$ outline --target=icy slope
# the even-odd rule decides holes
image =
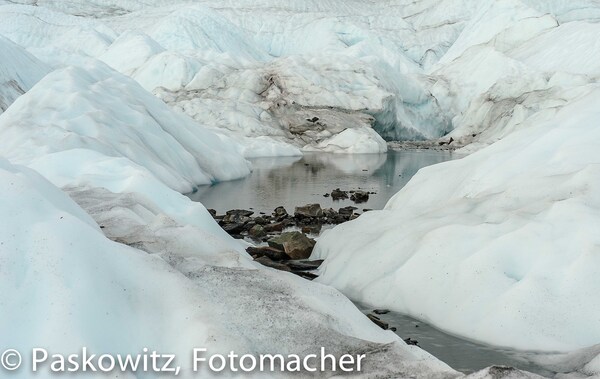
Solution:
[[[527,125],[491,146],[460,160],[445,163],[423,169],[391,200],[383,211],[369,212],[352,222],[333,229],[319,240],[314,258],[326,258],[319,281],[335,286],[352,298],[380,306],[387,306],[423,319],[452,332],[494,344],[528,349],[563,350],[589,346],[600,341],[599,302],[596,295],[600,289],[597,277],[600,217],[599,178],[600,157],[597,147],[600,142],[600,112],[597,105],[600,101],[600,89],[596,84],[580,88],[577,98],[548,116],[528,119]]]
[[[108,240],[92,219],[67,196],[33,171],[0,160],[0,204],[4,226],[0,232],[2,262],[0,280],[3,290],[0,299],[3,308],[12,310],[0,313],[0,330],[4,344],[25,352],[36,346],[43,346],[52,354],[81,354],[81,346],[86,346],[90,353],[139,354],[143,348],[176,354],[182,368],[181,377],[192,377],[191,364],[187,359],[193,347],[207,347],[211,353],[243,352],[253,354],[275,352],[305,354],[316,352],[324,345],[331,353],[352,352],[368,352],[370,359],[365,366],[365,375],[457,377],[457,373],[417,348],[406,346],[392,333],[383,331],[369,321],[346,299],[334,290],[296,277],[262,269],[235,269],[202,265],[192,266],[176,258],[172,266],[158,257]],[[30,377],[28,370],[20,370],[15,377]],[[204,369],[199,375],[212,376]],[[262,377],[282,377],[275,374]]]
[[[0,114],[6,110],[14,101],[18,97],[28,90],[48,72],[48,68],[41,62],[20,47],[0,35]]]
[[[217,136],[186,117],[170,110],[166,105],[145,91],[134,81],[115,72],[101,63],[80,67],[70,67],[51,73],[10,107],[0,118],[1,152],[15,162],[30,165],[43,164],[56,177],[76,178],[79,182],[95,185],[97,179],[104,180],[108,171],[113,187],[125,187],[140,177],[152,176],[178,192],[191,192],[196,185],[237,178],[249,173],[248,163],[239,155],[233,142]]]
[[[428,72],[439,80],[431,92],[441,101],[441,106],[447,113],[455,115],[452,121],[454,131],[444,139],[452,138],[460,145],[467,145],[465,152],[475,151],[506,136],[526,125],[527,118],[546,112],[551,115],[554,107],[559,107],[573,100],[572,93],[576,93],[578,87],[596,82],[600,73],[597,63],[600,59],[598,41],[600,6],[596,3],[584,0],[568,2],[555,1],[549,2],[518,0],[494,1],[484,3],[468,22],[463,31],[445,55]]]

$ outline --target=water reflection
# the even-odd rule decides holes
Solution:
[[[345,190],[360,189],[373,192],[368,202],[360,204],[358,208],[381,209],[393,194],[400,190],[420,168],[454,158],[451,152],[433,151],[393,151],[386,154],[358,155],[345,155],[318,153],[307,154],[303,157],[284,157],[251,159],[254,168],[251,175],[239,180],[200,187],[196,193],[189,195],[192,200],[199,201],[209,208],[214,208],[220,213],[236,208],[252,208],[256,211],[271,212],[275,207],[282,205],[292,212],[295,206],[311,203],[319,203],[324,207],[337,208],[355,204],[349,200],[335,201],[323,195],[338,187]]]

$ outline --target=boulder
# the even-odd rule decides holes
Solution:
[[[323,211],[320,205],[321,204],[309,204],[307,205],[295,208],[294,216],[298,218],[315,218],[322,217],[323,215]]]
[[[333,200],[337,200],[348,199],[348,193],[347,191],[343,191],[338,188],[331,192],[331,196]]]
[[[305,260],[302,260],[298,261],[290,261],[285,263],[294,271],[309,271],[314,270],[320,267],[320,266],[323,262],[323,260],[317,260],[311,261]]]
[[[356,191],[351,195],[350,199],[356,203],[361,203],[365,202],[369,200],[369,192],[363,191]]]
[[[309,258],[316,242],[314,240],[307,237],[302,233],[296,231],[292,232],[287,232],[268,240],[269,247],[282,250],[293,259],[305,259]]]
[[[276,262],[275,262],[266,256],[261,256],[263,257],[256,258],[255,261],[265,266],[273,268],[279,270],[284,271],[291,272],[291,270],[287,265]]]
[[[227,211],[225,216],[223,217],[222,222],[225,223],[245,223],[251,220],[250,216],[255,212],[246,210],[241,210],[237,209],[239,210],[233,210]]]
[[[349,220],[352,215],[357,208],[352,206],[347,206],[349,207],[344,207],[339,209],[339,215],[344,217],[347,220]]]
[[[248,232],[249,236],[256,238],[259,238],[265,236],[267,233],[264,228],[263,226],[257,224],[250,228]]]
[[[270,224],[264,226],[264,230],[268,233],[277,232],[281,232],[286,227],[286,223],[284,222],[278,222]]]
[[[291,259],[284,251],[266,246],[262,247],[249,247],[245,250],[252,256],[256,258],[265,256],[274,261],[279,261]]]
[[[288,214],[287,210],[282,206],[276,207],[273,213],[274,216],[279,217],[287,216]]]

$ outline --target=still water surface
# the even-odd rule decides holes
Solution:
[[[240,208],[266,212],[271,212],[278,206],[282,205],[292,214],[294,207],[311,203],[319,203],[324,208],[331,207],[335,209],[355,204],[349,200],[336,201],[323,196],[336,188],[344,190],[355,190],[359,189],[377,193],[371,195],[368,202],[357,205],[360,211],[364,208],[375,209],[382,209],[391,196],[401,189],[420,168],[445,161],[453,158],[453,153],[445,151],[427,151],[392,151],[386,154],[348,155],[316,153],[307,154],[303,157],[281,157],[252,159],[253,171],[250,175],[242,179],[220,183],[210,186],[201,186],[197,192],[188,196],[193,200],[202,202],[206,207],[215,209],[220,213],[233,209]]]

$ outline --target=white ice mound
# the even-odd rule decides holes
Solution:
[[[237,178],[249,174],[248,164],[237,151],[235,144],[226,138],[217,136],[185,116],[175,112],[158,99],[147,92],[131,79],[115,72],[101,63],[96,63],[81,67],[71,67],[55,71],[47,76],[9,108],[0,119],[1,150],[7,158],[26,165],[45,165],[50,171],[46,175],[52,178],[62,177],[75,178],[81,183],[101,187],[109,186],[102,181],[109,181],[116,192],[145,176],[151,176],[178,192],[191,192],[196,185]]]
[[[582,93],[562,108],[554,109],[553,115],[529,119],[522,129],[514,132],[498,142],[465,158],[422,169],[387,205],[385,210],[365,213],[358,219],[327,232],[318,242],[313,258],[326,258],[318,280],[336,287],[350,297],[381,307],[389,307],[428,321],[448,331],[494,344],[526,349],[565,350],[591,346],[600,340],[599,308],[600,229],[600,127],[600,86],[590,85],[581,89]]]
[[[18,97],[27,91],[48,72],[48,68],[44,64],[28,53],[22,48],[0,35],[0,114],[6,110]]]
[[[457,373],[422,350],[404,344],[394,333],[383,331],[366,318],[344,297],[333,289],[290,275],[264,269],[231,268],[192,264],[179,254],[178,245],[171,245],[169,263],[157,256],[108,240],[94,221],[66,195],[33,171],[0,158],[0,216],[3,226],[0,231],[2,265],[0,269],[0,303],[6,311],[0,313],[0,330],[4,343],[24,353],[39,345],[52,354],[81,354],[84,346],[90,354],[142,354],[144,348],[162,353],[176,354],[183,378],[214,376],[204,367],[200,373],[192,373],[191,351],[196,347],[208,348],[210,354],[226,354],[232,350],[241,354],[319,354],[321,346],[337,356],[344,353],[367,354],[362,368],[367,375],[400,377],[424,375],[445,378],[456,377]],[[30,371],[19,370],[15,377],[30,377]],[[48,363],[37,368],[43,372],[50,372]],[[265,377],[286,377],[278,372]],[[132,379],[136,375],[125,373],[123,377]]]

